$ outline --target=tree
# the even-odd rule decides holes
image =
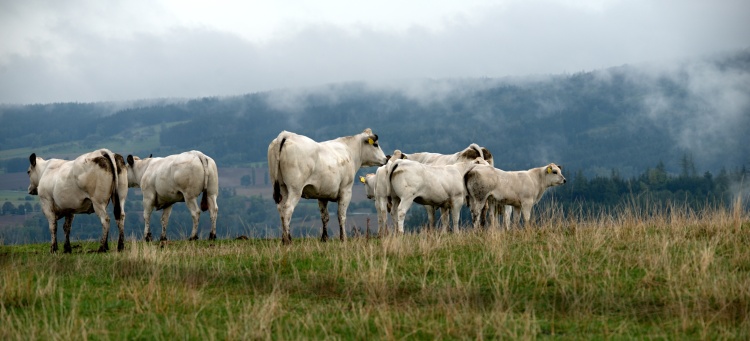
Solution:
[[[3,204],[2,209],[2,215],[8,215],[15,214],[15,206],[9,201],[7,201]]]
[[[241,178],[240,182],[241,186],[246,187],[250,186],[252,182],[252,177],[249,175],[243,175]]]

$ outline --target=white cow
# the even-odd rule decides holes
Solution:
[[[64,253],[72,252],[69,237],[74,214],[87,214],[94,213],[99,217],[103,229],[98,252],[105,252],[109,249],[108,238],[110,219],[106,209],[110,199],[113,201],[115,219],[119,230],[118,251],[124,249],[124,223],[125,215],[123,210],[127,194],[127,175],[122,156],[105,149],[101,149],[80,156],[72,161],[57,159],[44,160],[33,153],[29,157],[30,165],[28,172],[30,183],[27,193],[39,196],[42,209],[48,221],[51,235],[51,253],[58,251],[57,240],[57,220],[64,216],[65,220],[63,228],[65,233]]]
[[[273,196],[279,212],[282,226],[282,242],[286,244],[291,243],[290,222],[294,209],[301,198],[318,200],[322,223],[322,232],[321,241],[328,241],[327,225],[329,218],[327,207],[329,201],[338,202],[338,218],[340,229],[340,240],[346,240],[345,224],[346,220],[346,211],[351,200],[352,188],[356,171],[362,167],[385,165],[386,157],[377,142],[378,138],[368,127],[362,133],[319,143],[305,136],[283,131],[269,144],[268,151],[269,174],[274,188]]]
[[[540,200],[547,188],[564,184],[566,180],[562,173],[562,167],[551,163],[549,165],[524,171],[505,171],[489,166],[476,166],[464,176],[465,185],[468,191],[474,227],[478,229],[480,222],[480,215],[488,198],[493,198],[499,205],[503,205],[503,214],[506,228],[510,228],[510,212],[506,205],[512,206],[515,220],[519,220],[521,212],[527,225],[530,221],[532,207]]]
[[[185,202],[191,214],[193,223],[191,235],[189,240],[197,240],[198,225],[201,211],[209,211],[211,223],[210,241],[216,239],[216,223],[218,212],[217,198],[218,194],[218,172],[216,164],[213,159],[198,151],[191,151],[163,157],[141,159],[129,154],[127,158],[128,170],[128,187],[140,187],[143,194],[143,216],[145,221],[144,240],[151,241],[150,218],[153,210],[163,209],[161,220],[162,231],[160,240],[167,240],[166,231],[173,204],[179,202]],[[200,207],[197,202],[197,198],[202,192],[202,198]]]
[[[471,143],[468,147],[461,151],[451,154],[443,154],[427,152],[404,154],[406,159],[430,165],[441,166],[465,162],[473,162],[477,157],[481,157],[491,165],[494,165],[493,157],[489,150],[474,143]],[[424,205],[427,211],[428,221],[428,227],[432,229],[434,226],[435,207],[428,205]],[[444,213],[441,209],[441,215]]]
[[[467,195],[463,180],[464,175],[474,167],[478,165],[489,165],[482,157],[478,157],[472,162],[463,162],[442,166],[429,165],[409,160],[398,160],[388,167],[391,197],[393,204],[392,212],[393,218],[397,223],[397,232],[404,233],[404,222],[406,214],[413,202],[434,207],[439,207],[444,212],[441,216],[442,224],[442,230],[446,231],[448,223],[448,213],[451,213],[453,224],[453,231],[458,232],[460,212]]]
[[[390,184],[387,173],[387,167],[393,162],[400,159],[406,159],[406,156],[399,150],[395,150],[392,156],[388,158],[387,164],[378,168],[375,173],[371,173],[364,176],[360,177],[360,181],[365,184],[366,194],[369,199],[374,200],[378,218],[378,236],[386,235],[388,230],[387,223],[387,213],[391,211],[392,205],[390,197]]]

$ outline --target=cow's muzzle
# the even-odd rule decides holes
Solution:
[[[38,191],[37,188],[30,188],[28,191],[29,194],[32,195],[38,195]]]

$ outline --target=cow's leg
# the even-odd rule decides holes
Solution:
[[[218,214],[217,195],[209,195],[208,201],[209,205],[209,211],[211,223],[211,231],[209,235],[209,240],[216,240],[216,225]]]
[[[322,227],[321,242],[327,242],[329,238],[328,233],[327,225],[330,219],[330,216],[327,207],[328,201],[320,199],[318,201],[320,214],[321,214]]]
[[[71,246],[69,237],[73,220],[73,214],[67,214],[69,215],[65,215],[65,220],[63,228],[65,235],[64,253],[72,253],[72,248]]]
[[[147,200],[144,196],[143,205],[143,217],[145,222],[144,235],[144,241],[148,242],[152,242],[152,234],[150,228],[150,220],[154,207],[151,200]]]
[[[100,242],[100,247],[98,252],[104,252],[108,251],[108,234],[110,226],[110,219],[108,214],[106,210],[106,206],[107,202],[103,204],[97,203],[93,203],[95,213],[99,218],[102,225],[102,236]]]
[[[488,211],[487,215],[489,219],[488,225],[489,223],[489,228],[494,229],[498,228],[498,220],[497,215],[502,211],[498,211],[498,206],[496,202],[490,197],[488,200],[488,206],[487,204]]]
[[[451,206],[450,212],[452,217],[453,227],[453,233],[457,233],[461,230],[459,230],[460,216],[460,212],[463,205],[463,200],[460,199],[462,198],[454,198],[453,201],[452,208]]]
[[[470,197],[470,202],[469,206],[471,213],[472,217],[472,221],[474,229],[479,229],[481,224],[483,210],[484,206],[484,201]]]
[[[168,206],[163,209],[161,219],[160,221],[162,229],[160,237],[160,241],[166,241],[168,240],[167,235],[167,228],[170,216],[171,216],[172,206]]]
[[[414,198],[410,197],[401,198],[400,203],[399,201],[397,216],[398,218],[396,219],[397,223],[398,232],[403,233],[404,231],[404,223],[406,214],[413,202]]]
[[[49,230],[51,235],[51,240],[50,253],[56,253],[58,249],[57,242],[57,216],[52,210],[53,204],[42,200],[41,204],[43,212],[48,221]]]
[[[385,236],[387,233],[387,212],[388,214],[387,200],[384,198],[376,198],[376,208],[378,219],[378,236],[381,237]]]
[[[295,207],[301,198],[302,190],[290,189],[286,186],[282,184],[281,188],[282,200],[277,206],[280,215],[282,231],[282,244],[291,244],[292,239],[290,231],[290,223]]]
[[[189,200],[186,198],[185,202],[191,214],[193,225],[191,235],[189,239],[191,241],[198,240],[198,228],[201,210],[197,202],[197,198],[193,198]]]
[[[428,229],[431,230],[435,229],[435,212],[436,210],[434,206],[429,205],[425,205],[426,212],[428,220]]]
[[[118,228],[118,240],[117,251],[119,252],[124,250],[124,239],[125,241],[124,232],[124,228],[125,212],[122,212],[120,218],[121,219],[116,219],[116,223]],[[124,207],[124,203],[122,203],[120,207]]]
[[[340,230],[340,240],[345,242],[347,238],[345,226],[346,226],[346,215],[347,211],[351,198],[351,186],[348,191],[344,191],[339,194],[338,207],[338,219]]]
[[[518,225],[520,228],[520,215],[521,217],[520,211],[520,207],[512,206],[512,211],[513,211],[512,215],[508,218],[509,223],[508,228],[509,230],[514,226]],[[506,207],[505,211],[509,213],[510,215],[510,210]]]
[[[449,208],[447,207],[441,207],[440,210],[440,216],[441,232],[443,233],[447,233],[449,225],[450,225],[449,221],[450,215],[451,213]],[[453,230],[454,233],[457,230]]]
[[[401,202],[400,198],[396,197],[391,197],[392,206],[391,209],[391,220],[393,221],[394,227],[394,234],[403,233],[403,226],[399,227],[398,220],[398,213]]]
[[[524,227],[530,227],[532,226],[531,217],[531,211],[533,206],[533,202],[524,202],[526,203],[522,203],[521,210],[523,215],[524,223]]]

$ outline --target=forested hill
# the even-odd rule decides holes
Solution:
[[[523,169],[553,162],[590,174],[609,174],[613,169],[623,175],[637,174],[661,161],[676,173],[688,158],[699,171],[741,167],[750,164],[750,50],[695,60],[621,67],[572,74],[501,79],[460,79],[393,82],[389,84],[347,83],[304,89],[279,90],[234,97],[162,100],[127,103],[67,103],[0,107],[0,161],[7,172],[26,170],[30,151],[45,157],[74,156],[85,150],[107,147],[120,154],[165,155],[192,149],[200,150],[214,157],[221,167],[265,161],[268,143],[282,130],[290,130],[320,140],[358,133],[368,126],[378,134],[384,151],[389,154],[397,148],[407,152],[428,151],[452,153],[474,142],[487,147],[493,152],[498,167],[505,169]]]

